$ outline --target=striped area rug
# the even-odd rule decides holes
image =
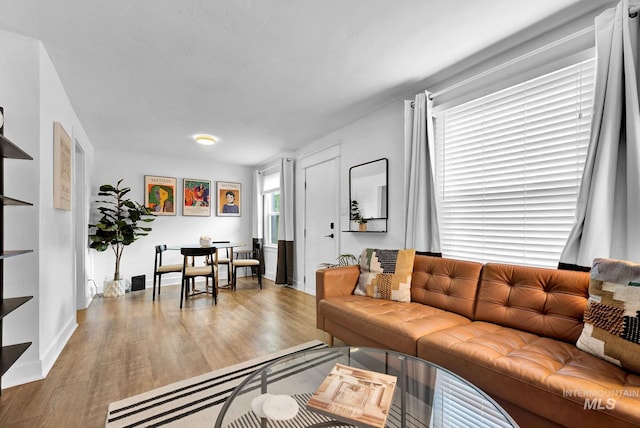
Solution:
[[[188,426],[189,428],[212,427],[220,410],[226,399],[237,385],[241,383],[248,375],[260,367],[282,357],[296,352],[327,347],[324,343],[319,341],[313,341],[229,367],[218,370],[169,385],[109,404],[105,428],[136,427],[181,427]]]

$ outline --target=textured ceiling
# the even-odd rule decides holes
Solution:
[[[397,0],[18,0],[0,0],[0,29],[40,39],[49,54],[84,129],[96,149],[153,152],[170,157],[207,159],[249,165],[260,163],[284,151],[291,151],[378,109],[393,100],[422,89],[419,83],[429,76],[576,3],[597,4],[596,0]],[[218,144],[208,147],[197,146],[191,138],[195,133],[210,133],[219,138]]]

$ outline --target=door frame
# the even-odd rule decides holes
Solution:
[[[341,152],[339,143],[334,145],[309,154],[301,158],[299,162],[301,176],[303,184],[306,180],[307,168],[332,160],[336,160],[336,167],[339,173],[333,191],[336,199],[335,210],[335,219],[337,219],[335,230],[334,247],[334,256],[337,257],[340,252],[340,240],[341,236],[340,227],[340,198],[341,194],[340,190],[341,186]],[[303,218],[301,232],[299,236],[303,236],[302,257],[300,258],[303,262],[302,270],[303,274],[303,279],[302,290],[309,294],[315,295],[315,289],[312,290],[308,289],[305,275],[309,261],[306,256],[307,252],[307,238],[304,232],[307,228],[307,214],[306,209],[308,197],[305,184],[303,188],[302,208]]]
[[[75,304],[77,310],[86,309],[90,303],[93,297],[88,289],[88,279],[86,271],[86,251],[88,235],[86,210],[85,175],[86,154],[80,143],[76,139],[74,142],[73,206],[72,210],[73,216],[73,230],[74,252],[73,256],[74,264],[74,275],[76,295]]]

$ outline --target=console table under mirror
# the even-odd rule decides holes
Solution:
[[[388,208],[388,158],[383,158],[353,166],[349,170],[349,205],[350,211],[349,232],[366,232],[383,233],[387,231]]]

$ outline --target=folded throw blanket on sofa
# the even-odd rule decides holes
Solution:
[[[596,258],[593,263],[589,289],[589,300],[584,316],[585,325],[583,331],[576,344],[578,348],[632,371],[640,374],[640,264],[618,260]]]
[[[390,250],[365,248],[360,257],[360,263],[361,271],[358,285],[353,294],[396,301],[407,302],[411,301],[411,283],[415,254],[415,249]]]

